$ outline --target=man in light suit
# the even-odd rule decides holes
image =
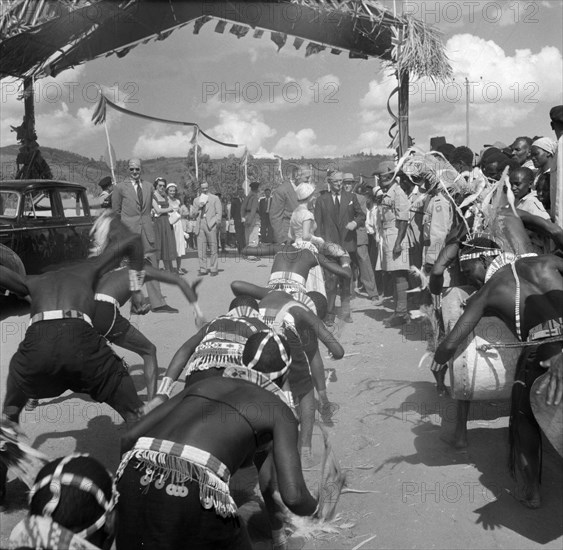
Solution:
[[[298,203],[296,192],[297,182],[297,177],[302,168],[296,165],[291,165],[289,171],[289,180],[283,183],[273,191],[270,209],[270,220],[273,230],[274,243],[284,243],[289,240],[288,234],[290,218]]]
[[[211,276],[218,276],[218,242],[217,237],[222,217],[222,205],[220,199],[215,195],[209,192],[209,187],[207,182],[202,182],[200,186],[200,195],[195,199],[193,204],[198,214],[195,223],[195,233],[197,237],[199,264],[199,275],[207,275],[209,272]],[[210,269],[207,268],[207,250],[208,244],[210,249]]]
[[[141,235],[145,256],[155,268],[158,265],[155,252],[155,236],[153,222],[151,216],[153,185],[141,179],[141,163],[139,159],[130,159],[128,165],[130,178],[118,184],[112,192],[112,210],[119,215],[122,222],[133,232]],[[162,295],[159,282],[154,280],[146,283],[147,292],[151,306],[151,311],[159,313],[178,313],[178,310],[167,305]]]
[[[343,178],[343,172],[331,172],[328,177],[330,192],[321,193],[315,204],[315,218],[317,225],[317,235],[322,237],[327,242],[334,242],[343,247],[351,256],[355,254],[357,249],[357,238],[356,229],[365,225],[366,217],[355,194],[342,190]],[[341,308],[344,322],[352,322],[350,311],[350,286],[348,281],[341,279]],[[328,282],[332,279],[327,277],[327,292],[328,308],[327,319],[330,325],[334,320],[334,309],[336,294],[335,285]]]

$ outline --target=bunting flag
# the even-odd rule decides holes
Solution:
[[[140,118],[148,120],[170,124],[197,127],[199,133],[211,141],[223,146],[236,148],[241,146],[240,144],[236,144],[223,142],[212,137],[199,128],[198,123],[164,119],[128,110],[114,103],[104,96],[100,89],[100,98],[92,116],[92,122],[97,125],[103,123],[106,118],[106,112],[108,106],[120,112]]]
[[[227,22],[223,20],[219,20],[215,28],[215,32],[219,33],[223,33],[226,27],[227,23]]]
[[[304,42],[305,41],[301,38],[297,37],[294,40],[293,45],[296,50],[299,50],[302,45]]]
[[[366,55],[358,52],[350,51],[349,54],[349,58],[352,59],[367,59],[370,58]]]
[[[230,33],[235,35],[238,39],[245,37],[251,28],[236,24],[231,27],[230,32]]]
[[[278,53],[285,44],[287,39],[287,34],[279,32],[271,32],[271,39],[278,47]]]
[[[194,150],[194,157],[195,173],[196,181],[199,181],[198,166],[198,139],[199,129],[197,125],[194,128],[192,137],[190,143]]]
[[[203,25],[212,19],[212,17],[207,15],[199,18],[195,20],[194,25],[193,33],[197,35]]]
[[[263,36],[264,32],[264,30],[262,29],[256,29],[253,34],[253,38],[260,38]]]
[[[336,55],[340,55],[342,52],[343,51],[335,48],[332,48],[330,51],[330,53]]]
[[[326,49],[325,46],[323,46],[319,44],[311,42],[307,45],[305,55],[306,58],[314,54],[316,54]]]

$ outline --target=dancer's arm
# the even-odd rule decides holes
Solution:
[[[231,288],[235,296],[246,295],[250,296],[258,300],[263,299],[268,293],[270,289],[263,287],[244,281],[233,281],[231,284]]]
[[[142,437],[146,432],[159,423],[171,414],[173,410],[183,398],[187,390],[183,390],[160,406],[153,409],[129,430],[121,437],[121,452],[122,454],[131,449],[139,437]]]
[[[207,322],[199,305],[198,300],[198,296],[196,292],[197,287],[202,281],[202,279],[196,279],[191,285],[182,277],[176,274],[165,271],[162,271],[151,266],[145,266],[145,280],[155,280],[171,284],[178,286],[194,309],[196,326],[199,328]]]
[[[242,254],[248,256],[255,256],[260,257],[275,256],[276,253],[284,249],[284,245],[282,244],[273,243],[269,244],[262,243],[257,246],[247,246],[242,250]]]
[[[352,277],[351,267],[348,265],[344,267],[339,265],[336,261],[329,260],[323,254],[317,254],[318,261],[321,266],[337,276],[349,279]]]
[[[24,297],[28,295],[29,291],[23,277],[14,271],[4,266],[0,265],[0,286],[13,293],[19,296]]]
[[[331,332],[326,327],[321,319],[320,319],[311,311],[302,307],[293,307],[289,310],[296,319],[300,318],[306,322],[314,331],[317,337],[328,349],[335,359],[341,359],[344,355],[344,349]]]

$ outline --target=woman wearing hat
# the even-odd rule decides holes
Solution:
[[[314,195],[316,188],[312,183],[304,182],[298,185],[296,189],[296,194],[298,201],[298,205],[292,214],[289,225],[288,236],[295,248],[305,248],[311,250],[316,256],[318,253],[318,248],[324,244],[324,240],[314,235],[317,226],[315,220],[312,210],[314,207]],[[310,269],[306,284],[307,291],[315,291],[319,292],[326,297],[325,283],[322,268],[318,265]]]
[[[552,162],[557,149],[557,145],[555,141],[546,137],[541,137],[532,143],[531,155],[534,165],[538,170],[533,185],[538,198],[548,213],[551,213],[550,181]]]
[[[169,205],[172,210],[169,217],[169,220],[173,230],[176,246],[176,256],[177,270],[178,274],[184,274],[188,272],[181,267],[182,258],[186,252],[186,242],[184,236],[184,230],[182,222],[182,209],[183,205],[178,196],[176,183],[169,183],[166,187]]]
[[[176,244],[174,234],[170,224],[168,214],[173,210],[169,204],[166,189],[167,181],[163,178],[159,177],[155,179],[152,206],[154,213],[155,243],[157,261],[162,260],[165,270],[173,272],[172,262],[176,257]]]

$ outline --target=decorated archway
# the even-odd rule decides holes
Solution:
[[[392,122],[389,132],[390,145],[401,156],[409,146],[409,80],[424,77],[442,81],[451,75],[451,69],[438,31],[410,15],[405,16],[394,14],[373,0],[279,0],[267,2],[190,2],[174,0],[151,1],[129,0],[13,0],[0,19],[0,77],[16,77],[24,80],[24,96],[33,97],[33,80],[49,75],[54,77],[62,71],[90,60],[109,55],[126,56],[133,47],[155,40],[164,40],[175,30],[193,22],[193,33],[197,35],[203,25],[215,21],[215,31],[219,33],[229,32],[239,37],[251,36],[258,38],[268,35],[278,48],[288,47],[288,38],[292,37],[292,46],[307,57],[326,50],[335,56],[347,51],[350,58],[379,58],[396,76],[397,84],[390,97],[398,94],[398,112],[394,114],[388,100],[388,109]],[[26,101],[23,124],[17,130],[21,145],[18,176],[24,177],[48,170],[37,145],[34,124],[33,101]]]

